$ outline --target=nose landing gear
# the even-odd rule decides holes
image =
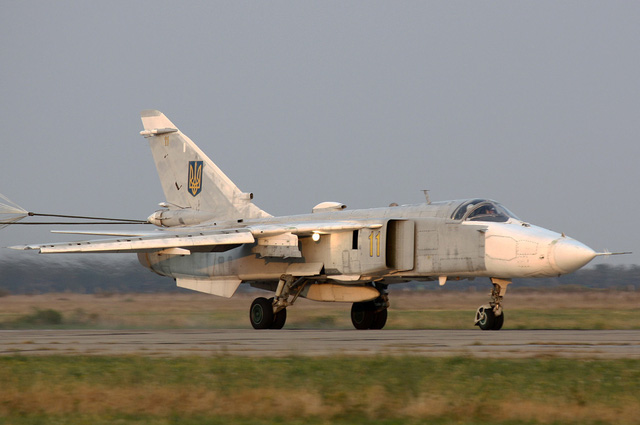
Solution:
[[[504,321],[504,312],[497,316],[494,312],[490,305],[485,305],[480,307],[479,307],[476,313],[475,325],[480,327],[483,330],[499,330],[502,328]]]
[[[491,294],[491,299],[490,303],[479,307],[476,313],[475,320],[475,325],[480,327],[483,330],[500,330],[504,323],[504,314],[502,306],[502,302],[508,286],[512,280],[495,278],[490,278],[493,284],[493,288]]]

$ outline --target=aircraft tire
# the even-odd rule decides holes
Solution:
[[[273,306],[272,302],[263,297],[259,297],[254,300],[250,308],[250,321],[254,329],[270,329],[274,322]]]
[[[274,314],[274,319],[270,329],[282,329],[284,326],[286,322],[287,314],[287,310],[288,309],[284,308],[278,312]],[[273,305],[274,298],[270,298],[269,300]]]
[[[481,313],[481,317],[477,324],[482,330],[492,330],[494,329],[496,317],[492,309],[490,308],[484,308]]]
[[[504,310],[500,316],[495,316],[495,320],[494,323],[492,330],[500,330],[502,327],[504,323],[504,315],[505,317]]]
[[[504,311],[500,316],[496,316],[493,310],[494,309],[486,308],[482,312],[482,316],[477,325],[483,330],[500,330],[504,323]]]
[[[352,304],[351,315],[352,323],[355,328],[359,330],[370,329],[374,323],[375,315],[375,306],[373,302],[356,302]]]
[[[383,329],[387,321],[388,314],[388,310],[384,309],[374,314],[374,319],[370,329],[377,329],[375,330]]]

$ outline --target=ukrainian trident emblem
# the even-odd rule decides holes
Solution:
[[[203,161],[189,161],[188,180],[188,190],[191,195],[195,197],[201,192],[202,188],[202,179]]]

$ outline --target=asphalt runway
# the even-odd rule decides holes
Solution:
[[[0,355],[135,355],[161,357],[237,355],[257,357],[265,356],[402,355],[433,356],[468,356],[484,358],[521,358],[544,357],[588,358],[640,358],[640,330],[504,330],[496,332],[473,330],[387,330],[373,331],[339,330],[138,330],[131,331],[97,330],[4,330],[0,332]]]

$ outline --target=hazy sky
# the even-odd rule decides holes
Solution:
[[[432,200],[484,197],[496,199],[527,221],[565,233],[598,250],[632,250],[636,254],[610,260],[610,264],[640,264],[638,217],[640,206],[640,1],[432,2],[292,2],[4,1],[0,7],[0,192],[30,211],[146,218],[164,199],[147,143],[141,135],[140,110],[159,109],[204,150],[242,190],[255,193],[254,203],[274,215],[309,212],[320,201],[335,200],[356,208],[423,202],[422,189],[430,189]],[[46,229],[17,226],[0,230],[0,245],[64,240]]]

